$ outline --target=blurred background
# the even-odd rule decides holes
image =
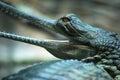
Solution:
[[[69,13],[73,13],[77,15],[80,19],[89,24],[93,26],[95,26],[103,28],[107,30],[116,32],[120,34],[120,28],[119,30],[120,20],[120,0],[1,0],[23,11],[33,15],[34,16],[49,18],[56,19]],[[54,60],[58,59],[53,56],[43,48],[41,47],[36,46],[19,42],[6,39],[2,38],[0,38],[0,79],[3,77],[18,71],[28,65],[43,61]],[[51,30],[46,30],[42,28],[38,28],[35,26],[29,25],[31,24],[22,23],[0,12],[0,31],[3,31],[17,34],[22,35],[28,36],[36,38],[49,39],[65,39],[64,37],[56,33],[49,31]]]

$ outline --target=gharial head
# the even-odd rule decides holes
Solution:
[[[93,48],[98,52],[102,52],[107,51],[111,52],[120,51],[119,49],[119,45],[120,41],[119,43],[120,39],[118,34],[117,36],[117,33],[113,32],[110,32],[103,29],[91,26],[83,22],[74,14],[69,14],[59,19],[56,24],[55,28],[57,31],[58,32],[64,35],[70,39],[71,43],[75,43],[74,44],[76,43],[78,45],[83,45]]]

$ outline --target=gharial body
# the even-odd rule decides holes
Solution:
[[[67,37],[68,40],[43,40],[21,36],[13,34],[2,32],[0,32],[0,37],[6,38],[31,44],[44,47],[47,50],[53,55],[59,58],[64,59],[69,59],[67,60],[60,61],[56,61],[40,64],[34,65],[17,73],[12,75],[2,79],[5,80],[71,80],[120,80],[120,37],[117,33],[113,32],[110,32],[103,29],[91,26],[81,21],[77,16],[73,14],[69,14],[60,18],[61,19],[55,20],[50,20],[39,18],[32,16],[20,11],[15,8],[4,3],[0,1],[0,11],[18,19],[22,20],[23,19],[36,25],[39,26],[45,27],[61,34]],[[89,53],[85,53],[86,57],[81,57],[81,46],[85,46],[87,49],[85,50],[89,50]],[[69,60],[72,59],[77,59],[80,61],[73,60]],[[90,67],[85,67],[88,66]]]

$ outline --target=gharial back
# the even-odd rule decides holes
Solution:
[[[5,78],[2,79],[4,80],[113,80],[106,71],[99,66],[97,64],[97,66],[92,63],[84,63],[80,61],[76,60],[61,60],[63,61],[59,60],[61,61],[54,61],[42,63],[39,63],[31,66],[27,68],[22,70],[19,72],[15,74],[13,74]]]

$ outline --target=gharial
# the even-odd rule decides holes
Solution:
[[[113,32],[110,32],[103,29],[91,26],[83,22],[74,14],[69,14],[60,18],[61,19],[55,20],[49,20],[41,18],[38,18],[18,10],[15,8],[0,1],[0,11],[13,17],[21,20],[23,19],[36,25],[39,26],[45,27],[61,34],[67,37],[68,40],[43,40],[32,38],[17,35],[3,32],[0,32],[0,37],[6,38],[31,44],[44,47],[47,50],[53,55],[64,60],[60,61],[53,61],[44,63],[40,63],[27,68],[17,73],[4,78],[2,79],[5,80],[120,80],[120,37],[117,33]],[[86,46],[90,53],[86,53],[87,57],[81,58],[80,52],[81,48],[81,46]],[[74,59],[78,59],[79,60],[74,60]]]

